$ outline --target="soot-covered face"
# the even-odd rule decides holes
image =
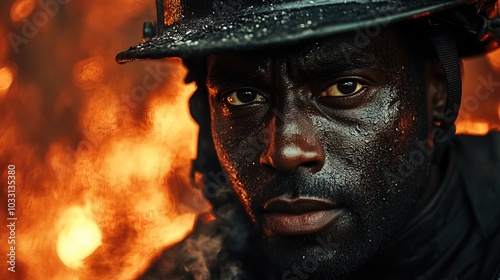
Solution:
[[[265,238],[266,250],[272,260],[283,274],[282,279],[325,279],[340,278],[349,274],[363,263],[404,225],[427,183],[430,176],[430,158],[416,161],[409,158],[418,145],[416,139],[427,139],[430,123],[425,99],[426,87],[421,72],[413,64],[406,44],[395,31],[385,30],[366,47],[359,49],[355,48],[354,34],[339,35],[323,41],[266,51],[212,55],[208,60],[207,86],[211,110],[212,135],[221,165],[250,217]]]

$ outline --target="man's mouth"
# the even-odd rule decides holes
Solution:
[[[301,197],[292,199],[281,197],[277,197],[267,201],[264,205],[264,228],[267,232],[269,230],[274,233],[284,235],[303,235],[312,234],[320,231],[329,225],[335,222],[343,212],[343,208],[338,208],[336,204],[328,200],[316,198]]]

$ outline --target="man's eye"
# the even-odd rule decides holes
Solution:
[[[354,80],[342,80],[332,85],[322,92],[320,96],[323,97],[329,96],[332,97],[340,97],[352,95],[356,94],[363,90],[365,87],[364,85]]]
[[[262,95],[258,93],[255,91],[247,89],[241,89],[243,90],[238,90],[230,92],[225,98],[225,100],[228,104],[232,105],[237,106],[247,105],[255,103],[264,103],[266,102],[266,98]]]

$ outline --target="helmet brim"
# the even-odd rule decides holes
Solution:
[[[344,32],[358,30],[368,35],[377,33],[377,29],[399,21],[418,18],[451,8],[469,2],[469,0],[424,0],[414,1],[402,0],[376,1],[367,4],[367,1],[357,1],[349,3],[330,3],[333,1],[311,1],[311,5],[290,7],[277,5],[273,5],[273,10],[248,10],[226,13],[222,16],[211,13],[206,17],[188,20],[181,20],[166,27],[162,35],[120,53],[116,57],[117,62],[122,63],[138,60],[174,57],[188,58],[229,51],[241,51],[287,45],[307,40],[321,38]]]

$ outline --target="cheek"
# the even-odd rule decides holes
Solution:
[[[318,120],[317,126],[324,127],[322,134],[325,140],[327,153],[327,163],[324,168],[325,176],[329,174],[335,174],[336,183],[342,188],[350,188],[362,202],[352,202],[358,204],[356,208],[361,212],[363,208],[378,209],[387,208],[389,204],[397,204],[402,195],[414,198],[422,187],[411,180],[419,180],[418,176],[425,174],[429,164],[429,157],[419,154],[419,158],[414,157],[414,151],[418,149],[417,139],[425,139],[427,127],[425,113],[425,109],[420,105],[421,101],[416,102],[410,98],[405,99],[399,97],[404,96],[412,97],[418,94],[404,94],[408,91],[397,91],[391,87],[381,92],[370,106],[338,113],[333,119],[340,120],[350,120],[346,122],[332,122],[328,120]],[[398,180],[394,180],[394,175],[398,175]],[[409,199],[404,198],[405,203],[409,203]],[[403,177],[401,170],[405,173]]]
[[[214,118],[212,122],[212,134],[217,154],[220,161],[224,168],[231,174],[239,170],[251,168],[259,163],[259,156],[265,145],[259,132],[257,129],[253,129],[247,126],[235,125],[223,118]]]
[[[225,116],[220,110],[212,109],[211,121],[212,125],[212,135],[214,142],[216,152],[222,168],[230,180],[233,188],[238,194],[239,198],[248,209],[251,202],[251,196],[256,195],[258,191],[256,187],[260,178],[261,170],[259,161],[260,153],[265,149],[265,144],[261,136],[263,128],[255,127],[250,126],[255,122],[246,122],[243,126],[240,121],[235,121]],[[248,181],[252,178],[252,182]]]

